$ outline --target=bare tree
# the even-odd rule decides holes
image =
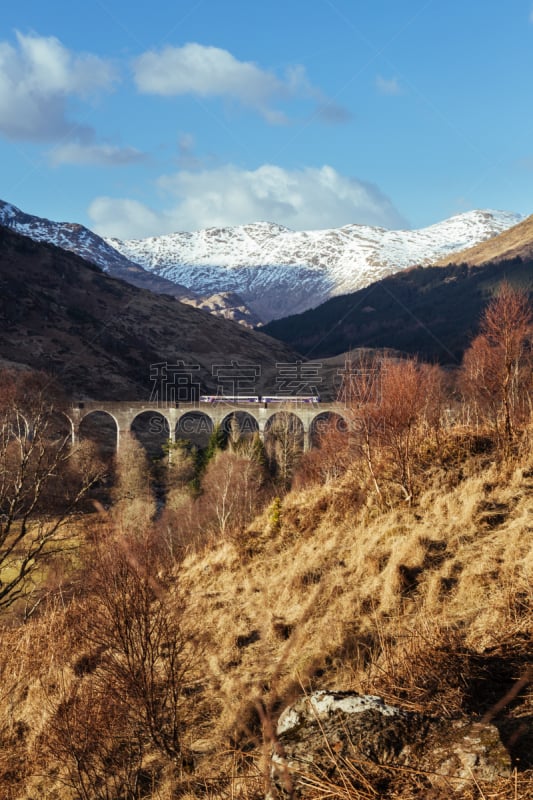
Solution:
[[[136,437],[131,433],[122,435],[119,449],[116,455],[116,474],[113,495],[114,502],[119,503],[123,501],[130,502],[138,498],[148,502],[151,498],[150,471],[146,451]]]
[[[205,717],[202,695],[204,634],[198,631],[197,619],[190,611],[190,595],[181,586],[175,570],[167,583],[168,557],[156,529],[141,535],[119,533],[114,526],[101,526],[98,539],[87,544],[83,581],[85,597],[73,608],[70,618],[77,630],[77,656],[65,670],[58,697],[51,698],[49,718],[40,738],[39,749],[45,768],[52,766],[56,779],[72,789],[81,800],[135,800],[155,796],[163,772],[175,790],[181,782],[187,782],[192,763],[187,742],[202,729]]]
[[[272,471],[279,482],[285,488],[289,488],[292,477],[303,452],[303,431],[299,419],[293,414],[285,410],[281,410],[272,417],[267,431],[265,448]]]
[[[497,296],[488,304],[481,321],[480,332],[464,355],[462,375],[462,384],[465,395],[475,406],[477,413],[488,419],[506,444],[510,444],[514,436],[517,422],[529,408],[530,370],[531,363],[529,345],[532,327],[532,311],[527,292],[515,289],[505,282],[501,286]]]
[[[353,462],[354,457],[352,435],[348,425],[344,419],[336,418],[324,420],[315,436],[315,446],[303,455],[299,461],[295,476],[295,488],[302,488],[310,484],[326,484],[339,478],[344,474]],[[352,415],[346,414],[347,418]]]
[[[62,699],[52,715],[39,744],[39,751],[45,767],[52,761],[60,765],[56,780],[75,792],[79,800],[114,800],[118,797],[128,800],[139,800],[146,795],[143,781],[147,776],[142,767],[146,743],[126,704],[122,702],[117,703],[115,698],[90,680],[78,682],[69,687],[63,687]]]
[[[165,482],[169,491],[175,488],[180,489],[191,483],[195,476],[197,467],[197,450],[191,446],[189,442],[182,440],[178,440],[175,442],[168,442],[166,449],[167,457]]]
[[[147,540],[129,536],[107,541],[95,551],[90,583],[94,599],[93,615],[85,630],[85,639],[103,654],[98,669],[98,676],[116,703],[123,703],[154,746],[176,765],[180,766],[185,756],[182,738],[185,727],[183,709],[187,702],[186,694],[193,661],[199,656],[192,638],[186,634],[184,625],[185,601],[178,593],[174,595],[171,603],[166,590],[157,576],[162,571],[157,552]]]
[[[208,463],[202,482],[202,495],[198,500],[207,525],[220,535],[226,535],[231,531],[241,529],[255,514],[263,486],[263,475],[261,467],[253,457],[228,451],[221,451]]]
[[[416,359],[395,359],[375,356],[367,358],[354,374],[349,406],[345,411],[350,421],[350,446],[354,459],[358,459],[366,466],[372,486],[381,503],[387,504],[384,488],[385,483],[394,484],[399,487],[406,501],[411,502],[417,490],[418,473],[423,465],[420,456],[420,446],[427,438],[431,431],[437,445],[444,409],[444,385],[439,368],[417,363]]]
[[[156,511],[156,506],[152,483],[152,477],[146,451],[142,445],[132,433],[121,438],[121,444],[115,459],[115,478],[112,495],[114,503],[113,510],[114,517],[119,520],[123,528],[127,530],[144,530],[150,526]]]
[[[399,362],[388,361],[384,366],[381,383],[382,393],[379,410],[383,428],[380,434],[382,442],[389,448],[398,476],[398,481],[408,501],[414,496],[414,483],[415,451],[420,424],[424,417],[426,394],[426,374],[413,359]]]
[[[103,476],[104,468],[90,453],[88,442],[73,450],[70,424],[66,417],[60,422],[63,401],[59,393],[43,374],[10,372],[2,374],[2,388],[0,392],[0,608],[5,608],[28,592],[31,577],[41,569],[44,559],[64,550],[70,535],[65,524],[90,489]]]

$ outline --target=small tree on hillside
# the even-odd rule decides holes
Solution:
[[[138,440],[131,433],[121,436],[120,445],[116,457],[116,479],[113,493],[115,502],[119,502],[123,500],[131,501],[137,498],[148,499],[150,495],[150,473],[148,460],[146,452]]]
[[[529,408],[531,359],[529,346],[532,328],[532,313],[530,301],[526,292],[514,288],[505,282],[501,286],[497,296],[489,303],[482,317],[479,334],[465,353],[462,372],[462,383],[464,394],[475,404],[477,414],[489,419],[506,444],[510,444],[514,436],[516,424]]]
[[[103,477],[105,467],[91,454],[88,442],[74,450],[69,421],[61,414],[65,404],[60,393],[45,374],[4,372],[1,377],[0,387],[0,609],[8,606],[28,592],[32,576],[40,570],[45,559],[58,552],[64,551],[69,534],[65,524],[92,486]]]
[[[415,447],[417,428],[423,416],[426,395],[424,375],[415,360],[396,362],[388,360],[383,364],[381,379],[381,395],[377,412],[374,416],[376,424],[376,434],[391,456],[391,464],[395,465],[399,483],[405,495],[406,499],[410,501],[414,494],[414,467]]]
[[[291,483],[292,477],[303,452],[302,431],[300,421],[294,414],[281,410],[274,415],[267,433],[265,446],[270,468],[276,479],[283,488],[288,489]]]
[[[208,463],[217,453],[226,449],[227,443],[227,437],[226,433],[218,423],[214,428],[209,438],[207,446],[201,453],[201,467],[205,467]]]
[[[368,359],[355,377],[350,405],[345,412],[350,417],[351,447],[355,458],[360,459],[366,467],[372,484],[381,503],[387,503],[383,488],[387,482],[400,488],[406,501],[411,502],[419,485],[419,474],[423,468],[421,460],[421,445],[426,444],[433,438],[437,446],[444,407],[444,389],[442,377],[439,368],[417,363],[416,359],[397,359],[374,357]]]
[[[134,526],[139,529],[144,527],[149,523],[155,512],[155,503],[151,483],[150,467],[146,453],[143,447],[133,434],[121,436],[118,452],[116,456],[115,481],[113,489],[113,496],[115,513],[120,517],[123,525],[127,528]]]
[[[178,439],[176,442],[169,441],[165,449],[166,455],[166,460],[165,481],[169,491],[176,488],[181,489],[191,482],[194,479],[197,467],[197,450],[191,446],[190,442]]]
[[[217,534],[224,535],[242,528],[257,512],[257,506],[262,492],[264,475],[262,467],[252,457],[225,451],[217,454],[208,464],[202,482],[202,494],[199,500],[206,525]]]
[[[322,425],[317,438],[317,445],[303,455],[299,462],[295,477],[295,488],[301,488],[314,483],[323,485],[340,478],[352,464],[354,458],[352,434],[345,422],[341,425],[336,417]]]
[[[196,619],[189,606],[191,595],[176,582],[171,589],[161,578],[168,566],[167,557],[157,536],[120,535],[110,530],[103,531],[86,558],[87,571],[84,577],[85,596],[78,622],[79,646],[82,654],[72,666],[79,679],[73,682],[70,676],[64,684],[62,701],[50,716],[43,734],[41,747],[52,759],[56,779],[62,780],[83,800],[141,800],[155,794],[163,772],[166,784],[178,792],[183,772],[191,768],[189,744],[201,722],[200,696],[203,673],[203,646]]]

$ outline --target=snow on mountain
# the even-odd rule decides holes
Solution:
[[[202,296],[222,292],[235,292],[264,321],[299,312],[318,305],[330,297],[360,289],[390,274],[415,264],[426,265],[499,234],[522,220],[522,215],[502,211],[474,210],[419,230],[392,230],[355,224],[336,229],[305,231],[293,231],[277,224],[263,222],[235,227],[206,229],[191,233],[176,233],[138,240],[106,239],[107,243],[131,260],[157,275],[184,285]]]
[[[422,229],[393,231],[382,228],[352,224],[337,229],[294,231],[277,224],[262,222],[234,227],[206,229],[191,233],[176,233],[138,240],[103,239],[82,225],[56,222],[26,214],[11,204],[0,201],[0,223],[36,240],[50,242],[80,255],[115,276],[152,291],[170,294],[214,313],[249,324],[256,320],[265,322],[317,306],[330,297],[360,289],[392,273],[416,264],[429,264],[493,237],[520,222],[524,217],[510,212],[483,210],[471,211]]]
[[[43,218],[27,214],[11,204],[0,201],[0,223],[6,227],[10,228],[37,241],[45,241],[76,253],[99,266],[105,271],[109,271],[113,264],[130,265],[130,261],[108,244],[100,237],[81,225],[73,223],[56,223]]]
[[[47,242],[73,252],[99,267],[112,276],[120,278],[140,287],[157,292],[179,296],[183,287],[176,286],[176,282],[169,282],[151,272],[146,271],[139,265],[133,262],[90,230],[77,223],[54,222],[47,219],[27,214],[11,204],[0,200],[0,224],[34,240]]]

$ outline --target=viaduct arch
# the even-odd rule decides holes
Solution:
[[[148,420],[148,430],[153,424],[154,434],[160,434],[162,425],[173,442],[178,438],[188,438],[196,431],[209,435],[216,425],[228,426],[232,418],[236,419],[244,433],[258,432],[263,440],[274,416],[282,411],[294,415],[302,424],[304,439],[304,451],[316,445],[316,429],[319,422],[330,416],[332,420],[341,420],[346,424],[344,405],[337,403],[321,403],[310,405],[293,403],[245,404],[217,403],[209,404],[182,404],[178,406],[139,402],[111,402],[87,401],[70,408],[69,417],[72,427],[72,440],[74,444],[83,436],[90,418],[104,420],[114,430],[116,451],[120,448],[121,438],[130,434],[136,420],[142,416]]]

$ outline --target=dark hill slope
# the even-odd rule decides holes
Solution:
[[[287,343],[308,358],[328,357],[357,347],[390,348],[410,353],[418,353],[421,357],[446,363],[458,362],[476,330],[481,313],[501,282],[506,279],[513,284],[531,289],[533,285],[533,259],[523,260],[519,257],[479,267],[463,264],[444,267],[414,267],[384,279],[360,291],[332,299],[312,310],[269,323],[261,330]]]
[[[263,386],[271,386],[276,361],[291,361],[295,356],[286,346],[263,335],[182,304],[174,298],[155,294],[110,277],[78,256],[52,245],[37,242],[0,226],[0,363],[25,365],[46,370],[56,375],[66,389],[85,397],[100,399],[148,399],[150,394],[150,365],[159,362],[174,364],[180,360],[201,365],[197,376],[205,390],[213,390],[212,365],[237,362],[261,365]]]

